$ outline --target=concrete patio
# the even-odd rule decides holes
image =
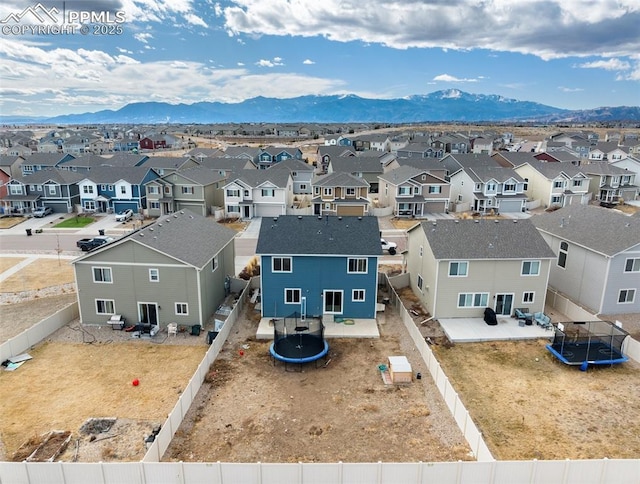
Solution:
[[[493,326],[488,325],[482,318],[443,318],[438,320],[449,340],[456,343],[494,341],[538,339],[543,338],[548,339],[552,338],[555,333],[551,330],[547,330],[535,324],[520,326],[517,319],[506,316],[498,316],[498,324]]]
[[[380,336],[376,319],[346,319],[345,322],[331,322],[325,323],[324,337],[327,339],[334,338],[379,338]],[[256,334],[256,339],[260,340],[273,339],[274,333],[274,328],[270,318],[262,318],[259,324]]]

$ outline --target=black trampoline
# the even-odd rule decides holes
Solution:
[[[270,353],[274,359],[285,363],[300,365],[319,360],[327,355],[330,346],[324,338],[324,326],[320,320],[314,319],[303,320],[298,313],[294,313],[288,317],[274,320],[274,341],[270,347]]]
[[[565,322],[554,325],[554,337],[551,344],[545,346],[559,360],[568,365],[580,366],[580,370],[586,370],[589,365],[612,365],[628,361],[628,357],[624,356],[622,349],[623,343],[629,334],[621,328],[607,321],[592,321],[588,322]]]

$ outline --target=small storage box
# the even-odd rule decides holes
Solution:
[[[388,358],[389,362],[389,372],[393,383],[412,383],[412,368],[410,364],[405,356],[391,356]]]

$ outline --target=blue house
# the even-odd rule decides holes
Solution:
[[[286,317],[296,312],[305,317],[315,317],[333,321],[338,318],[376,319],[378,269],[378,259],[382,254],[378,221],[376,217],[341,216],[337,217],[299,216],[280,216],[276,218],[263,218],[256,250],[260,259],[262,302],[262,318],[277,318]]]

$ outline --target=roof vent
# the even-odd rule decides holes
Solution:
[[[499,220],[495,219],[497,220],[494,220],[494,223],[497,223],[495,224],[499,223]]]
[[[300,215],[299,214],[297,218],[300,220],[302,219],[302,216]]]
[[[342,220],[342,216],[338,216],[338,220]]]
[[[515,219],[514,218],[513,223],[517,223],[518,221],[519,220]]]
[[[360,216],[359,215],[358,220],[362,220],[362,217]]]
[[[162,227],[162,224],[160,223],[157,224],[159,225],[157,226]]]
[[[178,214],[176,213],[174,213],[173,216],[174,218],[178,218]]]
[[[478,221],[477,219],[473,221],[477,224],[479,223],[479,220]]]
[[[322,216],[318,216],[318,220],[322,220]]]
[[[152,227],[150,227],[149,230],[152,231],[155,229]]]
[[[179,212],[182,214],[184,214],[184,211],[182,210]]]
[[[141,232],[138,234],[142,237],[145,235],[143,234],[145,233]]]
[[[276,222],[277,222],[278,218],[277,217],[273,217],[273,221]]]

